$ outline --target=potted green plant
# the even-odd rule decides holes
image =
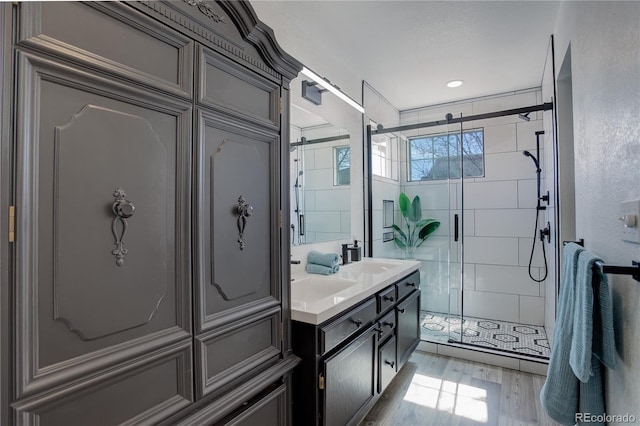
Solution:
[[[393,223],[393,228],[396,233],[394,240],[397,246],[402,249],[405,254],[405,258],[411,259],[415,258],[415,252],[440,225],[440,222],[434,219],[422,219],[422,214],[420,197],[416,195],[412,202],[405,193],[401,192],[399,198],[399,206],[401,214],[406,226],[406,232],[397,225]]]

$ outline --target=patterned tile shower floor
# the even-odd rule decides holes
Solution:
[[[549,344],[544,327],[532,325],[469,317],[465,316],[463,324],[464,328],[463,343],[484,347],[496,350],[544,358],[549,358],[550,354]],[[421,311],[421,332],[423,340],[439,343],[447,342],[450,335],[453,340],[460,342],[460,318],[454,315],[450,316],[446,314],[425,311]]]

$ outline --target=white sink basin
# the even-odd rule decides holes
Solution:
[[[296,280],[291,283],[291,297],[293,301],[314,302],[325,298],[334,296],[339,293],[347,289],[351,288],[360,284],[357,280],[332,277],[321,277],[309,276],[304,278]]]
[[[401,262],[394,262],[387,260],[374,260],[376,259],[369,260],[365,258],[361,261],[350,264],[343,267],[344,270],[352,273],[375,274],[379,274],[384,273],[401,265]]]

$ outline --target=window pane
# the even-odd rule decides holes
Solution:
[[[462,136],[458,133],[423,136],[411,139],[408,145],[410,170],[409,181],[426,180],[435,180],[451,178],[461,178],[461,168],[464,168],[464,177],[484,177],[484,156],[483,129],[465,131]],[[463,164],[461,164],[461,153]]]
[[[419,181],[420,180],[427,180],[434,179],[430,175],[432,168],[433,164],[433,160],[417,160],[411,162],[411,180]]]
[[[381,135],[373,135],[371,151],[372,157],[372,173],[375,175],[390,179],[397,179],[397,176],[394,176],[393,172],[397,165],[398,157],[397,153],[398,147],[398,137],[389,137]]]
[[[334,147],[335,157],[335,185],[350,185],[350,148],[347,146],[340,147]]]

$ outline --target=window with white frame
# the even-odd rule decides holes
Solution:
[[[449,133],[426,135],[415,137],[409,139],[407,153],[409,166],[408,171],[408,181],[419,181],[438,180],[452,178],[460,178],[462,169],[465,177],[484,177],[484,146],[483,129],[472,129],[462,132],[462,142],[460,133]]]
[[[373,135],[371,147],[372,169],[372,174],[378,176],[394,180],[398,180],[398,137],[385,135]]]

